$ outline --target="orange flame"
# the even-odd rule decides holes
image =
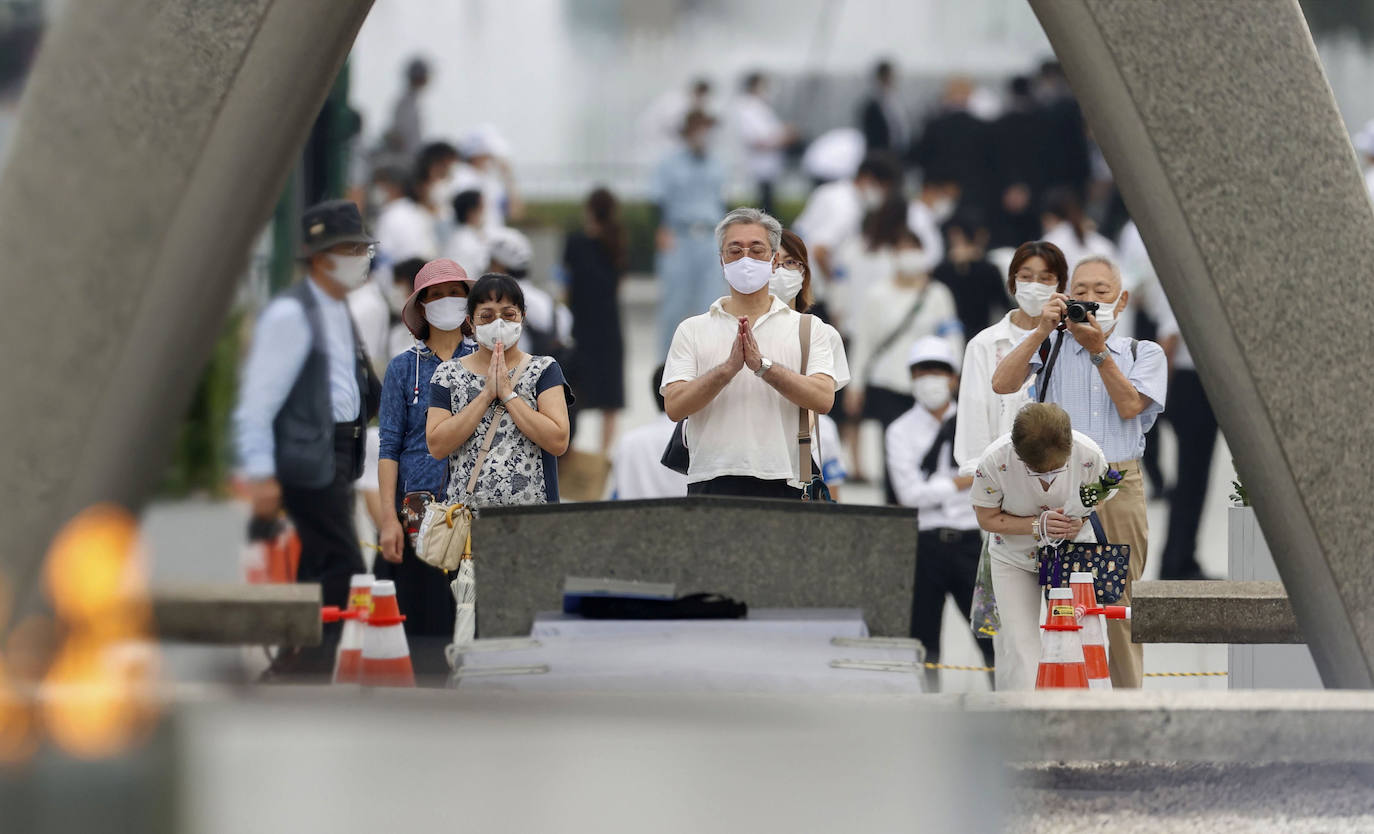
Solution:
[[[70,755],[86,758],[109,756],[121,752],[148,730],[153,716],[148,688],[155,674],[156,652],[145,640],[150,613],[135,520],[121,508],[96,505],[73,518],[55,538],[47,559],[45,579],[55,612],[67,630],[66,639],[46,673],[40,690],[42,718],[51,738]]]

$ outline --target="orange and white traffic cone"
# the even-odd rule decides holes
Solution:
[[[1089,684],[1080,635],[1081,628],[1075,615],[1072,597],[1073,593],[1070,588],[1052,588],[1049,592],[1048,609],[1046,621],[1042,628],[1042,657],[1037,671],[1036,689],[1089,689]]]
[[[374,581],[371,592],[372,610],[365,623],[359,683],[364,686],[415,687],[415,680],[403,626],[405,617],[400,614],[395,595],[395,584],[389,580]]]
[[[345,616],[336,659],[333,682],[337,684],[358,684],[360,679],[365,623],[371,612],[371,592],[375,577],[371,574],[358,574],[351,576],[347,612],[352,616]]]
[[[1101,614],[1087,613],[1098,609],[1092,572],[1073,572],[1069,584],[1072,594],[1073,607],[1082,630],[1080,635],[1090,689],[1111,689],[1106,643],[1105,619]]]

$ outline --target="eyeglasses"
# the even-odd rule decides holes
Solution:
[[[756,244],[748,248],[738,245],[731,245],[724,250],[726,256],[732,260],[738,259],[747,254],[751,258],[758,260],[766,260],[772,254],[769,248],[761,244]]]
[[[474,317],[474,321],[480,325],[489,324],[495,321],[498,316],[496,312],[488,309],[477,313]],[[510,307],[503,310],[500,314],[500,318],[507,322],[518,323],[521,319],[521,314],[517,308]]]
[[[1054,272],[1045,271],[1034,273],[1027,271],[1021,271],[1015,274],[1015,280],[1019,282],[1058,283],[1058,277]]]
[[[805,265],[800,261],[794,258],[786,257],[781,260],[780,264],[783,268],[790,269],[800,272],[805,272]]]

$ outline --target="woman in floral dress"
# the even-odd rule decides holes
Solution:
[[[525,315],[525,298],[516,280],[504,274],[482,275],[468,295],[468,314],[479,348],[475,353],[443,362],[432,376],[426,430],[428,449],[436,459],[448,459],[447,501],[475,507],[558,503],[557,459],[569,446],[568,406],[574,401],[560,365],[551,357],[529,355],[518,348]],[[492,421],[497,427],[470,494],[469,485]]]

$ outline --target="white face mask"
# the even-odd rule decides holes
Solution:
[[[734,262],[723,265],[724,276],[731,287],[741,294],[748,295],[756,292],[768,285],[772,272],[772,265],[770,260],[757,260],[748,256],[744,256]]]
[[[445,297],[423,304],[425,319],[433,327],[442,331],[453,331],[459,329],[467,314],[467,306],[466,299],[461,297]]]
[[[938,200],[934,203],[930,205],[930,210],[937,224],[942,224],[952,216],[956,207],[956,200],[946,197]]]
[[[1055,286],[1032,281],[1017,281],[1016,286],[1016,292],[1015,297],[1018,305],[1025,314],[1033,318],[1038,318],[1041,314],[1044,305],[1056,291]]]
[[[346,289],[351,290],[362,286],[368,279],[371,258],[367,255],[352,256],[330,255],[332,263],[330,274],[332,278]]]
[[[780,267],[773,272],[769,282],[770,292],[786,303],[792,302],[799,293],[804,281],[804,275],[798,270]]]
[[[912,381],[912,393],[917,402],[923,407],[931,411],[939,410],[949,403],[952,395],[949,379],[943,375],[927,374]]]
[[[1104,334],[1109,334],[1116,324],[1116,306],[1120,300],[1121,296],[1119,293],[1118,298],[1109,303],[1100,305],[1098,311],[1093,315]]]
[[[476,326],[475,331],[476,340],[481,346],[491,350],[495,350],[495,345],[499,342],[507,349],[515,345],[518,341],[522,333],[522,322],[509,322],[499,318],[492,322]]]
[[[863,187],[859,189],[859,197],[861,205],[867,212],[876,209],[883,203],[884,193],[881,188],[871,187]]]
[[[894,260],[894,265],[898,273],[906,275],[915,275],[924,274],[930,270],[930,258],[923,249],[904,249],[897,251]]]

